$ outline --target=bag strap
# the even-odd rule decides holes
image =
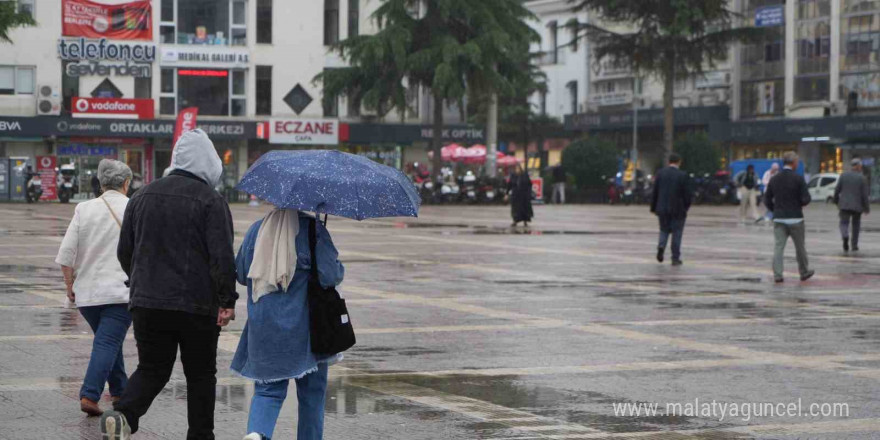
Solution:
[[[105,204],[110,213],[117,224],[121,229],[122,224],[121,222],[109,204],[106,200],[103,195],[99,197]]]
[[[317,242],[316,231],[316,219],[310,219],[309,224],[309,243],[311,263],[311,269],[310,271],[314,281],[318,283],[318,273],[316,253],[316,246]]]

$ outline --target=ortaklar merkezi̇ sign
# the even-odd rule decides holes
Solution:
[[[96,39],[67,39],[61,38],[58,43],[58,53],[61,60],[82,61],[78,63],[69,63],[66,68],[66,75],[73,77],[93,75],[102,76],[117,76],[150,77],[152,72],[152,64],[156,59],[156,46],[151,43],[119,43],[109,42],[106,38]]]

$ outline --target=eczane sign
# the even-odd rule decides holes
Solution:
[[[271,119],[269,126],[269,142],[275,144],[316,145],[337,145],[339,142],[339,125],[338,120],[332,119]]]

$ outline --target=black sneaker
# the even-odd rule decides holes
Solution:
[[[665,249],[664,247],[660,247],[658,246],[656,258],[658,262],[662,263],[664,260],[664,255]]]
[[[683,264],[682,260],[678,259],[673,259],[672,262],[672,266],[680,266]]]
[[[843,238],[843,248],[845,252],[848,252],[850,249],[849,243],[849,239],[847,238]]]
[[[806,281],[812,277],[814,276],[815,272],[814,270],[810,270],[804,274],[801,275],[800,280],[802,281]]]
[[[774,278],[774,282],[777,284],[785,283],[784,282],[784,278],[780,278],[782,277],[778,278]]]
[[[100,426],[102,434],[101,440],[131,440],[131,429],[124,415],[116,411],[105,411],[100,420]]]
[[[858,245],[854,243],[852,246],[852,251],[854,252],[858,252],[859,250],[859,249]]]

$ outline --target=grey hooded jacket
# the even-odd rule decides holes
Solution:
[[[126,209],[117,251],[119,262],[129,278],[131,308],[138,307],[186,312],[194,314],[216,316],[220,307],[233,308],[236,300],[232,217],[225,199],[213,189],[222,174],[222,164],[211,141],[202,130],[197,129],[182,134],[172,154],[172,170],[169,175],[146,185],[132,197]]]

